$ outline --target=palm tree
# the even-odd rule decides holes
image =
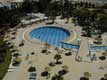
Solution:
[[[14,66],[18,66],[21,62],[22,61],[21,57],[16,57],[13,61],[12,65]]]
[[[52,78],[51,80],[64,80],[64,79],[61,75],[55,74]]]
[[[57,13],[56,10],[52,10],[50,11],[51,15],[52,23],[54,23],[54,21],[56,18]]]
[[[101,30],[101,32],[107,32],[106,26],[107,24],[106,20],[107,22],[107,14],[102,12],[98,13],[97,14],[97,18],[96,23],[98,31],[99,30]]]
[[[54,67],[55,66],[55,62],[51,62],[50,61],[49,66]]]
[[[89,80],[89,78],[84,77],[80,77],[80,80]]]
[[[55,60],[56,58],[56,64],[59,64],[59,59],[61,59],[62,58],[60,54],[56,54],[54,57]]]
[[[51,70],[51,68],[50,67],[46,67],[44,68],[46,72],[52,71]]]
[[[35,72],[36,70],[36,68],[32,66],[27,70],[30,72]]]
[[[65,65],[63,66],[62,67],[63,70],[68,71],[68,66]]]
[[[104,76],[105,80],[107,80],[107,73],[105,73]]]
[[[29,0],[24,0],[24,2],[22,4],[22,11],[26,13],[28,13],[32,12],[32,2]]]
[[[52,0],[39,0],[38,4],[39,10],[40,12],[44,12],[46,10],[47,6],[50,2]]]
[[[87,72],[84,72],[84,77],[89,78],[92,76],[91,73]]]
[[[84,75],[83,77],[80,77],[80,80],[90,80],[88,79],[92,76],[91,73],[87,72],[84,72],[83,76]]]
[[[60,75],[65,75],[68,71],[68,66],[64,65],[63,67],[62,65],[62,70],[61,70],[57,73]]]
[[[48,67],[43,68],[45,69],[44,73],[43,71],[41,75],[45,77],[47,77],[47,79],[50,78],[50,73],[48,73],[52,70],[50,69],[52,68]]]
[[[106,74],[105,72],[104,77],[103,77],[99,80],[107,80],[107,72]]]

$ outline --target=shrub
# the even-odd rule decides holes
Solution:
[[[53,66],[51,67],[55,66],[55,62],[51,62],[50,61],[49,66]]]
[[[48,76],[48,73],[49,72],[45,71],[41,73],[41,76],[45,77]]]
[[[56,74],[58,75],[55,74],[52,78],[51,80],[64,80],[64,78],[60,75]]]
[[[34,55],[35,53],[36,52],[31,52],[31,55]]]
[[[65,53],[66,56],[69,56],[73,54],[70,52]]]
[[[105,60],[107,58],[104,56],[100,56],[99,59],[101,60]]]
[[[36,70],[36,68],[31,66],[28,70],[28,72],[35,72]]]
[[[89,78],[83,77],[81,77],[80,80],[89,80]]]
[[[45,49],[40,52],[42,53],[46,53],[48,51]]]
[[[19,47],[23,46],[25,44],[23,42],[19,44]]]

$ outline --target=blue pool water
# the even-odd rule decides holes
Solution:
[[[30,36],[31,38],[35,38],[41,40],[42,42],[46,42],[55,46],[59,47],[68,48],[72,48],[79,49],[79,46],[77,45],[75,45],[62,42],[71,35],[70,34],[69,31],[63,28],[58,27],[54,26],[44,26],[33,30],[30,32]]]

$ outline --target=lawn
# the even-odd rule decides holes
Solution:
[[[7,71],[11,61],[11,56],[12,58],[11,53],[8,49],[7,47],[6,49],[6,53],[5,57],[4,62],[0,63],[0,80],[2,80],[2,79],[5,75]],[[0,37],[0,44],[1,44],[5,43],[3,42],[3,38]],[[1,45],[0,48],[2,48]],[[4,44],[4,46],[5,46],[5,45]]]

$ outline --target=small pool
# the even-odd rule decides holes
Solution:
[[[67,30],[66,29],[55,26],[45,26],[38,28],[31,31],[30,33],[30,37],[33,39],[36,39],[34,38],[41,40],[42,42],[46,42],[50,44],[58,47],[69,48],[74,48],[78,49],[80,47],[78,45],[74,45],[65,43],[63,41],[70,36],[70,32]]]

